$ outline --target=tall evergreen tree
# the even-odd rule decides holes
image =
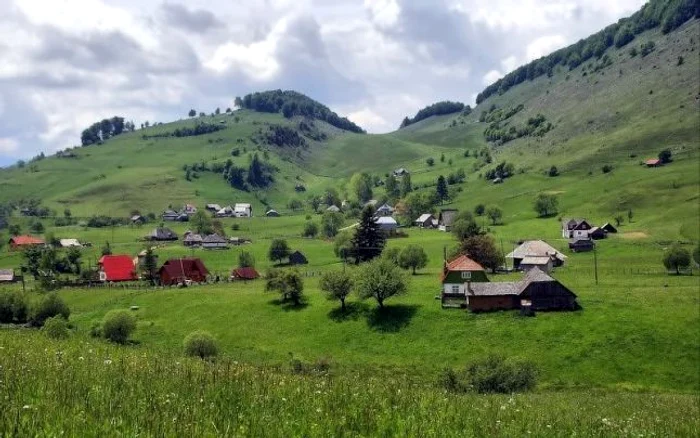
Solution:
[[[359,225],[356,229],[354,237],[351,242],[352,246],[351,254],[355,259],[356,264],[373,259],[381,254],[385,244],[385,237],[379,228],[374,218],[374,210],[371,206],[367,206],[362,212]]]
[[[400,182],[400,194],[401,198],[405,198],[413,189],[411,181],[411,177],[410,174],[405,174],[402,178]]]
[[[437,181],[436,194],[438,199],[441,203],[449,198],[449,194],[447,184],[444,176],[440,175]]]

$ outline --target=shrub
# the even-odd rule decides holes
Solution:
[[[55,316],[47,319],[46,320],[42,329],[46,336],[52,339],[65,339],[69,337],[69,333],[68,324],[67,320],[61,316]]]
[[[201,359],[211,358],[217,356],[218,352],[218,347],[216,341],[212,335],[205,331],[194,331],[187,336],[184,341],[184,352],[186,356],[194,357],[198,357]]]
[[[605,174],[611,172],[613,170],[613,166],[607,164],[602,167],[602,172]]]
[[[126,343],[130,335],[136,329],[136,319],[129,311],[121,309],[119,310],[112,310],[105,315],[102,326],[102,333],[105,338],[115,343],[124,344]]]
[[[56,316],[61,316],[67,320],[70,315],[70,309],[60,297],[55,293],[50,293],[41,298],[31,309],[29,320],[33,326],[42,327],[47,319]]]
[[[685,249],[676,244],[670,248],[664,256],[662,261],[667,270],[674,271],[678,275],[684,270],[688,269],[691,264],[691,254]]]
[[[479,393],[510,393],[527,391],[533,389],[536,385],[537,373],[534,364],[524,361],[507,361],[504,357],[493,355],[484,359],[478,360],[467,366],[466,372],[467,384],[473,390]]]
[[[463,381],[463,377],[459,375],[454,369],[448,367],[442,370],[438,378],[438,385],[449,392],[458,393],[466,392],[467,389]]]
[[[0,323],[24,323],[27,321],[28,309],[28,304],[25,294],[20,292],[11,292],[7,291],[0,293]]]
[[[559,172],[556,166],[551,166],[550,171],[549,169],[548,175],[551,177],[555,177],[559,175]]]

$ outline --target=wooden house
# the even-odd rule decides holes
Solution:
[[[289,255],[289,264],[294,265],[303,265],[308,264],[308,261],[304,254],[297,250],[298,251],[295,251]]]
[[[198,210],[193,204],[185,204],[180,212],[185,214],[189,217],[190,217],[196,214]]]
[[[174,241],[178,239],[177,234],[168,228],[162,227],[158,227],[151,232],[146,238],[147,240],[154,241]]]
[[[526,272],[528,272],[533,269],[538,269],[546,273],[548,273],[552,271],[554,265],[552,256],[526,256],[521,260],[519,264],[519,268]]]
[[[520,265],[526,257],[548,257],[552,259],[552,266],[557,267],[563,265],[567,258],[566,256],[547,243],[541,240],[532,240],[528,241],[524,241],[510,253],[506,255],[506,259],[512,259],[512,265],[514,269],[520,269]]]
[[[168,209],[162,213],[161,217],[163,221],[178,221],[180,217],[180,213],[173,211],[175,210]]]
[[[386,203],[376,209],[375,213],[375,217],[377,217],[392,216],[394,212],[394,208],[389,205]]]
[[[248,203],[236,203],[234,206],[234,212],[236,217],[251,217],[253,216],[253,212],[252,205]]]
[[[163,266],[159,269],[158,273],[161,285],[168,286],[172,285],[185,284],[189,282],[201,283],[206,281],[207,276],[209,272],[206,267],[199,258],[179,258],[177,259],[171,259],[165,262]]]
[[[487,282],[489,281],[482,266],[465,255],[462,255],[449,262],[445,262],[441,279],[442,287],[441,296],[441,300],[443,307],[457,307],[466,305],[466,285],[471,282]]]
[[[212,234],[207,236],[202,239],[202,248],[207,249],[227,249],[229,248],[227,240],[217,234]]]
[[[438,219],[438,228],[440,231],[444,231],[448,232],[451,231],[452,226],[458,214],[458,210],[454,209],[442,209],[439,214]]]
[[[252,267],[243,267],[241,268],[236,268],[232,270],[231,276],[231,280],[254,280],[260,278],[260,274]]]
[[[98,260],[99,274],[99,280],[105,282],[118,282],[135,281],[138,279],[135,266],[132,258],[128,255],[104,255]]]
[[[592,227],[588,234],[589,238],[596,240],[604,239],[607,237],[607,233],[603,228],[599,227]]]
[[[576,218],[572,219],[564,219],[562,222],[562,237],[567,239],[584,238],[588,238],[588,233],[594,227],[585,219]]]
[[[570,250],[573,252],[585,252],[592,251],[595,247],[595,243],[592,239],[588,238],[576,238],[570,240],[568,245]]]
[[[617,233],[617,229],[613,225],[609,223],[605,223],[605,224],[600,227],[606,232],[609,233]]]
[[[185,234],[183,241],[184,246],[193,247],[201,246],[203,242],[203,239],[201,235],[195,233],[189,232]]]
[[[422,215],[414,221],[414,225],[420,228],[436,228],[437,224],[437,219],[431,214],[426,213]]]
[[[27,235],[23,235],[21,236],[14,236],[9,239],[10,250],[15,251],[37,246],[45,246],[45,240],[33,236]]]
[[[379,230],[387,236],[395,234],[398,227],[398,223],[393,217],[389,216],[383,216],[375,219],[375,222],[378,226]]]

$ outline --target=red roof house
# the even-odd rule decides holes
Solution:
[[[167,260],[159,271],[160,280],[162,285],[175,285],[189,281],[200,283],[205,281],[209,272],[203,263],[199,258],[180,258]]]
[[[260,277],[259,273],[252,267],[245,267],[241,268],[237,268],[232,271],[231,278],[233,280],[252,280],[256,279]]]
[[[138,279],[132,257],[128,255],[105,255],[100,258],[98,263],[100,267],[99,275],[101,281],[115,282],[134,281]]]
[[[649,159],[645,161],[645,163],[647,166],[648,167],[657,167],[661,165],[661,163],[660,159]]]
[[[39,238],[27,235],[21,236],[15,236],[10,239],[9,243],[12,250],[16,250],[25,248],[35,246],[45,245],[45,241]]]

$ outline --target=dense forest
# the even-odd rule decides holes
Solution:
[[[572,70],[592,58],[600,59],[608,48],[614,46],[620,48],[634,40],[635,36],[645,31],[659,27],[664,34],[674,30],[693,17],[700,17],[700,2],[696,0],[652,0],[629,18],[622,19],[617,23],[609,26],[599,32],[579,41],[571,46],[558,50],[547,56],[538,59],[520,67],[488,87],[477,96],[476,103],[479,104],[489,97],[495,94],[503,94],[511,88],[527,80],[532,80],[546,74],[550,77],[558,65]]]
[[[432,116],[451,114],[465,110],[471,113],[471,109],[467,104],[466,108],[463,103],[459,102],[445,101],[441,101],[428,106],[418,111],[416,115],[413,118],[405,117],[401,123],[400,128],[403,128]]]
[[[280,90],[270,90],[272,91],[258,92],[246,95],[242,98],[236,96],[235,103],[238,107],[262,112],[273,113],[282,113],[286,118],[290,118],[294,116],[304,116],[324,121],[337,128],[357,133],[365,133],[364,130],[346,118],[339,116],[324,105],[300,93],[289,90],[284,91]]]

